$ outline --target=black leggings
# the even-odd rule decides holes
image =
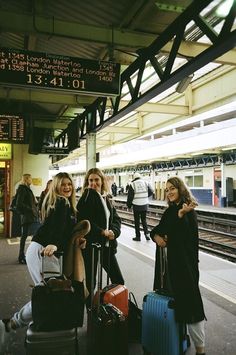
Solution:
[[[102,250],[101,257],[101,261],[102,267],[105,271],[109,273],[109,279],[110,277],[112,283],[116,284],[120,284],[124,285],[124,280],[119,266],[115,255],[111,249],[110,252],[110,266],[109,263],[109,248],[107,247],[103,247]],[[84,259],[86,275],[86,285],[88,290],[91,296],[92,273],[92,248],[91,246],[87,246],[83,251],[83,255]],[[93,289],[95,289],[96,283],[96,279],[98,258],[98,254],[97,250],[95,250],[94,261],[94,272]]]
[[[20,242],[19,255],[19,259],[24,258],[25,256],[25,245],[28,234],[29,236],[29,232],[30,226],[32,224],[23,224],[21,228],[21,237]]]

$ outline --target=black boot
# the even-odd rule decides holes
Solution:
[[[24,254],[20,255],[19,254],[18,261],[21,265],[22,264],[26,264],[26,259]]]
[[[134,237],[136,238],[132,238],[133,241],[141,241],[140,238]]]

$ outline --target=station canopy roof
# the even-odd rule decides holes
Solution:
[[[81,60],[95,62],[93,77],[100,80],[105,88],[116,74],[104,75],[106,61],[120,64],[120,77],[118,93],[88,90],[83,90],[83,70],[79,71],[79,64],[75,77],[61,76],[57,73],[55,77],[42,76],[26,64],[28,83],[24,85],[20,82],[7,82],[0,73],[0,114],[22,115],[26,118],[30,136],[37,134],[37,127],[45,132],[44,143],[58,147],[67,147],[72,130],[78,132],[79,140],[72,138],[73,150],[66,159],[59,155],[53,156],[52,162],[68,165],[85,157],[86,138],[89,133],[97,132],[96,142],[97,150],[104,159],[115,154],[130,154],[130,143],[133,151],[149,149],[142,159],[148,161],[166,159],[171,155],[177,158],[197,153],[219,153],[224,149],[235,150],[236,142],[226,135],[231,133],[235,138],[236,86],[236,52],[234,48],[236,41],[236,30],[235,21],[236,5],[234,0],[195,1],[187,0],[174,1],[168,0],[162,1],[142,0],[98,1],[93,0],[51,1],[9,0],[0,2],[0,45],[2,53],[7,51],[27,54],[32,57],[41,57],[45,62],[48,54],[52,58],[69,62],[71,58],[77,63]],[[196,139],[202,134],[209,134],[208,140],[217,138],[210,132],[217,132],[217,127],[225,130],[225,139],[214,145],[204,144]],[[186,132],[193,140],[192,149],[176,149],[164,152],[160,145],[165,144],[184,143]],[[160,153],[156,156],[150,152],[158,148]],[[18,61],[13,70],[21,71]],[[0,65],[5,65],[2,54]],[[29,85],[29,81],[34,81],[33,85]],[[64,86],[64,78],[68,79]]]

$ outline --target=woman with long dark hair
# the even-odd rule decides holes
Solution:
[[[151,232],[151,237],[157,245],[156,262],[156,268],[154,285],[154,289],[157,288],[159,271],[158,248],[162,248],[167,247],[167,254],[168,272],[171,286],[175,302],[175,315],[177,322],[185,322],[188,326],[189,333],[194,343],[197,354],[205,354],[205,342],[204,323],[205,315],[201,296],[199,288],[198,247],[198,226],[196,213],[194,209],[198,204],[187,187],[179,177],[172,177],[167,180],[166,187],[166,197],[168,202],[168,206],[163,215],[160,222]]]

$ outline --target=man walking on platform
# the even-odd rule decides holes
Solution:
[[[128,208],[131,208],[133,205],[133,209],[135,228],[135,232],[136,236],[132,239],[135,241],[141,241],[140,224],[140,217],[146,239],[146,240],[150,240],[146,219],[146,215],[148,206],[148,197],[153,195],[153,191],[150,185],[146,181],[141,178],[140,174],[136,172],[134,175],[134,178],[129,186],[128,192],[127,203]]]

